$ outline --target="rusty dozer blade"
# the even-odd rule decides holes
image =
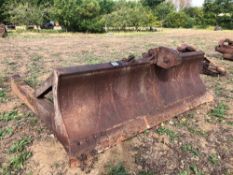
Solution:
[[[35,113],[51,128],[58,139],[63,145],[71,160],[75,160],[81,156],[86,155],[93,151],[100,152],[106,149],[157,125],[162,122],[196,107],[199,105],[213,100],[211,93],[208,93],[199,75],[202,68],[202,62],[204,58],[204,53],[200,51],[180,52],[176,50],[163,47],[151,49],[139,59],[132,57],[122,60],[103,64],[79,66],[73,67],[55,69],[53,73],[38,89],[34,90],[28,86],[17,76],[12,76],[12,89],[26,104]],[[47,100],[45,96],[51,89],[53,94],[53,103]]]
[[[215,50],[218,52],[222,53],[223,55],[223,57],[224,59],[233,61],[233,40],[227,39],[223,39],[225,40],[221,40],[220,39],[219,44],[220,45],[216,46]]]

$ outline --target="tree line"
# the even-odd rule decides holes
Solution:
[[[107,29],[126,30],[132,28],[138,31],[140,27],[163,27],[176,28],[180,27],[189,28],[196,26],[197,27],[204,28],[210,25],[214,26],[218,25],[224,28],[233,29],[233,0],[205,0],[203,7],[197,7],[183,6],[177,10],[176,6],[171,1],[165,0],[140,0],[136,1],[116,0],[0,0],[0,21],[7,24],[26,25],[34,25],[39,26],[49,21],[56,21],[67,31],[96,32],[102,32]]]

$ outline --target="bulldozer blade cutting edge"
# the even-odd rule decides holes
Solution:
[[[85,155],[93,151],[100,152],[159,124],[177,115],[185,112],[198,106],[199,105],[213,100],[212,94],[207,91],[199,75],[202,68],[202,61],[204,58],[204,53],[200,51],[195,51],[184,53],[171,49],[163,47],[151,49],[141,58],[136,60],[133,58],[103,64],[93,65],[89,65],[55,69],[52,75],[37,90],[33,90],[22,81],[19,76],[13,76],[11,82],[13,91],[24,101],[31,110],[41,118],[54,133],[58,139],[63,145],[72,161],[82,155]],[[53,103],[46,100],[45,95],[52,88],[53,98]]]

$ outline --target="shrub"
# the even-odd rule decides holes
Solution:
[[[102,20],[100,19],[102,18],[97,18],[93,19],[83,20],[84,21],[80,22],[80,26],[78,27],[78,31],[87,32],[92,32],[99,33],[104,32],[104,24]]]
[[[205,26],[205,22],[203,8],[199,7],[188,7],[190,8],[186,8],[182,11],[186,14],[193,19],[194,25],[201,26]]]
[[[222,27],[228,29],[233,29],[233,15],[232,17],[229,15],[225,15],[221,16],[218,16],[217,19],[217,24]]]
[[[115,11],[110,14],[105,16],[105,23],[107,27],[111,27],[120,29],[121,30],[126,30],[127,27],[134,27],[137,31],[139,27],[148,26],[153,26],[155,21],[155,17],[153,15],[150,10],[148,10],[144,7],[140,5],[137,6],[133,7],[123,7],[118,10]]]
[[[174,5],[170,2],[164,2],[160,4],[154,9],[155,16],[161,21],[161,26],[163,26],[164,19],[165,19],[167,15],[173,12],[175,12],[176,9]]]
[[[194,23],[194,20],[192,18],[188,17],[186,22],[182,24],[184,25],[180,27],[188,28],[192,28]]]
[[[54,3],[54,12],[55,16],[61,25],[68,31],[72,31],[91,32],[103,32],[104,30],[104,24],[100,19],[100,6],[97,0],[55,0]]]
[[[168,14],[168,15],[165,19],[164,23],[164,27],[173,28],[177,28],[181,27],[186,28],[192,28],[193,24],[193,19],[185,14],[184,12],[175,12]]]
[[[119,163],[114,166],[110,166],[108,171],[107,174],[108,175],[129,175],[129,174],[126,169],[122,163]]]

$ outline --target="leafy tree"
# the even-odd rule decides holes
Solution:
[[[109,14],[113,11],[115,6],[115,2],[112,0],[99,0],[100,10],[100,14]]]
[[[216,0],[216,2],[215,2],[220,9],[219,10],[219,15],[218,13],[217,18],[216,20],[218,25],[219,25],[225,28],[232,29],[233,29],[233,1],[231,0]]]
[[[96,0],[54,0],[54,13],[56,18],[61,25],[68,31],[72,31],[93,32],[102,32],[103,30],[103,23],[100,19],[100,6],[98,1]]]
[[[76,4],[76,0],[54,0],[54,14],[56,18],[60,24],[61,25],[67,30],[72,30],[75,26],[78,21],[78,20],[75,15],[79,12],[77,12]]]
[[[141,0],[141,3],[145,6],[147,6],[151,8],[152,10],[154,8],[161,3],[165,1],[166,0]]]
[[[214,0],[205,0],[204,3],[203,7],[204,13],[205,22],[210,25],[216,25],[216,21],[217,15],[219,12],[218,6],[217,5]]]
[[[132,8],[137,6],[140,4],[136,1],[129,1],[123,0],[119,0],[115,2],[114,11],[119,10],[123,8]]]
[[[6,17],[4,13],[4,5],[6,1],[7,0],[0,0],[0,23],[5,21]]]
[[[155,14],[161,22],[161,26],[163,26],[163,23],[167,15],[173,12],[175,12],[175,10],[176,10],[174,5],[170,2],[164,2],[162,3],[161,3],[156,7],[154,11],[155,13]]]
[[[121,30],[125,30],[127,26],[128,27],[135,27],[135,28],[137,31],[140,26],[149,26],[153,25],[153,20],[154,22],[155,18],[151,12],[151,11],[143,7],[142,5],[138,4],[137,6],[131,7],[123,7],[120,9],[113,12],[105,17],[106,21],[106,25],[109,27],[119,28]]]
[[[164,26],[166,27],[173,28],[180,28],[178,27],[191,28],[193,26],[193,22],[191,18],[183,12],[172,12],[174,13],[170,13],[166,18],[164,22]]]
[[[106,26],[110,27],[119,28],[121,30],[125,30],[126,28],[129,24],[128,19],[129,19],[129,15],[128,11],[129,9],[128,7],[124,7],[120,9],[112,12],[112,13],[106,16],[105,15],[105,20]]]
[[[144,8],[143,6],[138,6],[134,8],[131,8],[129,11],[128,21],[129,19],[129,26],[134,27],[135,27],[137,31],[139,27],[142,26],[151,26],[152,24],[153,18],[154,18],[152,13]]]
[[[194,24],[197,25],[203,25],[205,24],[204,17],[204,13],[202,8],[200,7],[188,7],[190,8],[186,8],[183,10],[184,12],[185,13],[189,16],[194,19]]]
[[[13,3],[8,3],[6,6],[8,10],[9,20],[12,23],[20,25],[27,25],[34,24],[39,26],[41,24],[42,20],[41,9],[36,6],[35,5],[28,2],[17,3],[15,2]]]
[[[36,0],[31,0],[33,1],[27,0],[22,0],[18,1],[14,0],[10,0],[10,1],[5,2],[3,8],[5,12],[3,13],[5,14],[7,23],[11,23],[19,25],[25,25],[27,26],[32,24],[38,26],[39,26],[45,21],[51,18],[52,9],[50,4],[49,1],[44,3],[40,3]]]
[[[210,25],[223,25],[223,27],[229,28],[233,28],[233,1],[231,0],[205,0],[204,3],[203,9],[204,11],[204,18],[206,19],[206,23]]]
[[[43,23],[45,23],[49,21],[54,20],[53,18],[54,18],[53,10],[54,2],[53,4],[54,0],[35,0],[37,3],[37,7],[41,8],[42,10],[42,16],[43,20],[42,18]]]
[[[53,2],[54,2],[53,0],[34,0],[39,5],[41,5],[41,4],[50,4],[53,5]],[[33,1],[33,0],[32,0]]]

